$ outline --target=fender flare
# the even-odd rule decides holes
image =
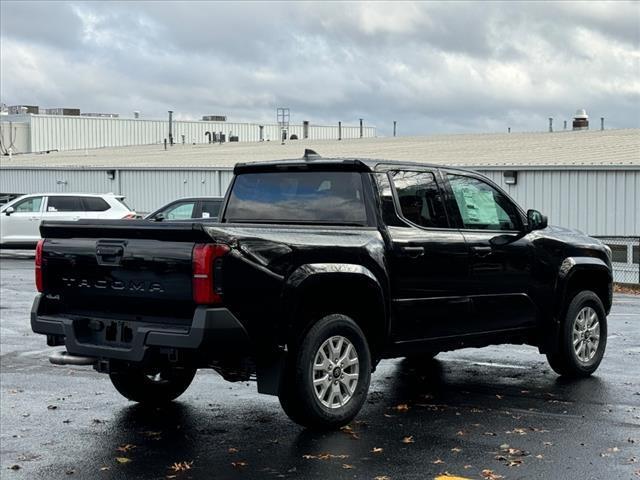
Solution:
[[[283,290],[282,303],[286,308],[287,323],[293,320],[291,316],[298,309],[300,297],[299,293],[315,281],[330,281],[334,279],[350,279],[367,284],[375,294],[383,308],[384,328],[385,335],[388,331],[389,323],[388,295],[383,286],[373,272],[363,265],[350,263],[313,263],[302,265],[295,269],[286,279]]]
[[[563,260],[559,270],[557,288],[556,286],[557,306],[561,306],[565,303],[568,286],[572,278],[578,273],[585,271],[602,272],[606,274],[610,281],[612,281],[612,274],[611,269],[602,259],[595,257],[568,257]]]
[[[592,272],[605,273],[611,282],[612,278],[611,268],[602,259],[595,257],[587,257],[573,256],[564,258],[560,266],[554,291],[555,301],[552,318],[549,326],[551,330],[548,335],[544,334],[544,352],[553,351],[557,348],[557,341],[561,327],[562,317],[567,304],[568,289],[572,279],[578,274],[585,271]],[[604,309],[608,309],[607,304]],[[611,290],[609,294],[611,297]]]

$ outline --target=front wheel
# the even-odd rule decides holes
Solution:
[[[571,377],[587,377],[596,371],[604,355],[607,337],[607,322],[605,310],[599,297],[593,291],[581,291],[574,296],[569,305],[561,326],[558,350],[556,352],[547,354],[548,361],[553,370],[560,375]]]
[[[279,399],[284,411],[295,422],[306,427],[321,429],[337,428],[348,424],[359,412],[367,396],[371,372],[371,354],[364,334],[354,320],[342,314],[333,314],[324,317],[314,324],[303,338],[300,345],[291,349],[280,388]]]
[[[160,404],[169,402],[175,399],[185,392],[190,385],[196,373],[196,369],[190,368],[164,367],[165,368],[148,369],[136,368],[113,372],[109,375],[112,383],[118,392],[126,398],[133,401],[145,404]]]

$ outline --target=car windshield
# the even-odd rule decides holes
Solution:
[[[229,199],[224,221],[231,222],[278,223],[308,223],[364,225],[367,219],[363,192],[363,185],[361,175],[355,172],[282,172],[251,173],[241,174],[236,177]]]

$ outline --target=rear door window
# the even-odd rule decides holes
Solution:
[[[432,172],[410,171],[398,171],[390,173],[395,187],[402,215],[405,219],[419,226],[429,228],[448,228],[448,223],[442,195]]]
[[[226,222],[283,223],[304,223],[366,225],[367,219],[361,173],[354,172],[316,171],[306,172],[283,171],[279,172],[249,173],[236,176],[230,195],[225,215]]]
[[[201,218],[216,218],[219,216],[222,200],[201,200]]]
[[[47,208],[47,212],[79,212],[83,211],[83,207],[82,202],[80,197],[72,196],[50,196],[48,200]]]

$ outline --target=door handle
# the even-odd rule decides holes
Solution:
[[[423,246],[402,246],[401,251],[411,258],[417,258],[423,256],[425,252],[425,250]]]
[[[484,257],[492,253],[492,248],[489,246],[472,246],[471,249],[474,254],[481,257]]]

